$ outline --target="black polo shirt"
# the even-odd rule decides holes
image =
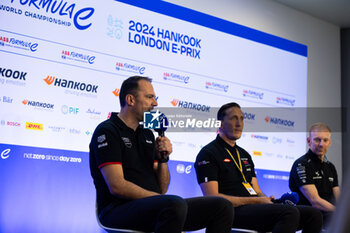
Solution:
[[[135,131],[127,126],[125,124],[117,115],[117,113],[112,113],[111,117],[97,126],[91,140],[90,147],[90,169],[92,178],[93,178],[97,194],[97,202],[100,210],[113,202],[116,206],[129,201],[120,197],[111,195],[100,170],[101,167],[110,164],[121,164],[123,168],[124,178],[129,181],[145,189],[160,193],[160,189],[158,184],[156,175],[153,169],[155,158],[155,142],[154,135],[151,130],[145,129],[140,126]]]
[[[333,191],[333,187],[338,186],[338,179],[336,169],[334,165],[325,158],[323,164],[316,154],[314,154],[310,149],[307,153],[295,161],[293,165],[290,173],[289,184],[291,191],[298,192],[300,199],[298,204],[307,205],[312,205],[302,193],[301,194],[300,187],[308,184],[314,184],[317,190],[320,197],[334,204],[335,202]]]
[[[235,196],[251,196],[242,183],[244,181],[241,173],[229,154],[225,148],[227,148],[231,153],[236,161],[238,161],[236,150],[237,149],[239,153],[244,175],[247,181],[251,184],[252,177],[256,176],[254,168],[254,164],[249,153],[242,148],[236,145],[232,147],[225,142],[218,134],[216,139],[201,149],[201,150],[197,156],[194,166],[196,171],[198,184],[200,184],[204,182],[217,181],[218,185],[219,193]]]

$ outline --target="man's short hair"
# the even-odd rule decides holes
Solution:
[[[217,120],[223,120],[223,119],[226,114],[226,110],[232,107],[236,107],[240,109],[241,109],[240,105],[234,102],[229,102],[231,103],[228,103],[220,107],[220,109],[218,111],[217,116]]]
[[[124,107],[126,103],[125,99],[126,95],[131,94],[135,96],[135,97],[137,96],[137,92],[139,87],[138,83],[140,80],[144,80],[149,82],[153,81],[150,78],[141,76],[133,76],[123,81],[123,82],[121,87],[119,96],[120,104],[121,107]]]
[[[312,125],[311,126],[309,129],[309,136],[310,134],[310,133],[314,131],[329,132],[331,133],[331,129],[324,123],[320,122],[316,122],[318,123],[315,123]]]

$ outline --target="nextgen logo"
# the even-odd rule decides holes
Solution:
[[[215,90],[227,92],[229,87],[229,85],[225,85],[213,82],[206,82],[205,87],[207,89],[213,89]]]
[[[177,99],[173,99],[171,102],[171,103],[174,107],[178,106],[176,107],[182,108],[191,109],[204,112],[210,112],[210,106],[208,106],[200,104],[184,101],[179,100]]]
[[[279,104],[290,106],[294,106],[295,105],[295,101],[294,99],[290,99],[282,97],[277,97],[276,99],[276,103]]]
[[[57,133],[61,133],[61,132],[65,131],[65,127],[57,126],[51,126],[51,125],[47,127],[49,129],[53,132]]]
[[[95,56],[92,56],[79,53],[70,51],[67,51],[63,50],[62,53],[61,57],[64,59],[77,61],[86,63],[93,64],[95,60]]]
[[[116,70],[120,71],[124,71],[138,74],[144,74],[146,68],[142,66],[133,65],[133,64],[117,62],[116,65]]]
[[[188,84],[190,77],[188,76],[181,75],[172,73],[164,72],[163,77],[164,80],[179,82],[183,83]]]
[[[70,89],[82,91],[86,92],[97,93],[97,91],[98,85],[87,84],[82,82],[70,81],[72,80],[59,79],[52,76],[48,76],[44,79],[43,80],[49,85],[55,84],[53,85],[56,86]]]
[[[256,99],[261,99],[259,100],[263,99],[264,93],[262,92],[258,92],[251,90],[243,90],[243,97],[253,98]]]
[[[266,118],[265,116],[265,122],[268,123],[276,125],[291,127],[294,127],[295,122],[290,120],[287,120],[279,118],[271,117],[267,116]]]

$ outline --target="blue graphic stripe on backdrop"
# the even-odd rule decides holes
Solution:
[[[114,0],[138,7],[169,16],[209,28],[243,38],[267,45],[287,51],[303,56],[307,57],[307,46],[302,44],[279,37],[257,30],[244,26],[225,20],[203,13],[192,10],[187,8],[163,1],[155,0],[150,0],[146,1],[142,0]]]

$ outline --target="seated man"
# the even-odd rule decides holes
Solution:
[[[267,197],[261,190],[258,184],[252,159],[248,152],[238,146],[236,142],[241,136],[243,128],[243,114],[240,107],[237,103],[229,103],[222,106],[217,113],[217,119],[222,121],[219,129],[219,133],[214,141],[202,148],[196,159],[195,166],[198,182],[205,196],[214,196],[223,197],[230,201],[235,206],[235,214],[233,227],[238,228],[250,229],[264,232],[283,233],[291,233],[301,229],[305,232],[316,233],[320,232],[322,224],[322,215],[317,209],[307,206],[299,206],[295,207],[290,205],[273,204],[273,197]]]
[[[324,225],[326,226],[332,213],[335,209],[335,203],[339,196],[340,192],[338,182],[336,167],[327,159],[326,155],[327,151],[331,144],[331,132],[328,126],[323,123],[316,123],[311,126],[309,130],[309,134],[307,141],[309,148],[308,152],[294,162],[290,173],[289,186],[291,190],[298,193],[300,197],[299,203],[305,205],[310,205],[322,211],[323,215]]]
[[[121,109],[120,113],[112,113],[111,117],[97,126],[90,144],[90,170],[96,187],[98,211],[100,222],[105,226],[113,228],[121,228],[160,233],[179,233],[183,230],[191,231],[206,228],[207,233],[230,233],[233,216],[233,207],[231,203],[223,198],[213,197],[209,198],[201,197],[185,199],[174,195],[165,195],[169,184],[169,174],[167,162],[172,151],[172,145],[167,137],[155,137],[151,130],[144,129],[138,123],[143,120],[143,113],[152,110],[157,104],[151,80],[145,77],[134,76],[124,81],[120,91],[120,101]]]

